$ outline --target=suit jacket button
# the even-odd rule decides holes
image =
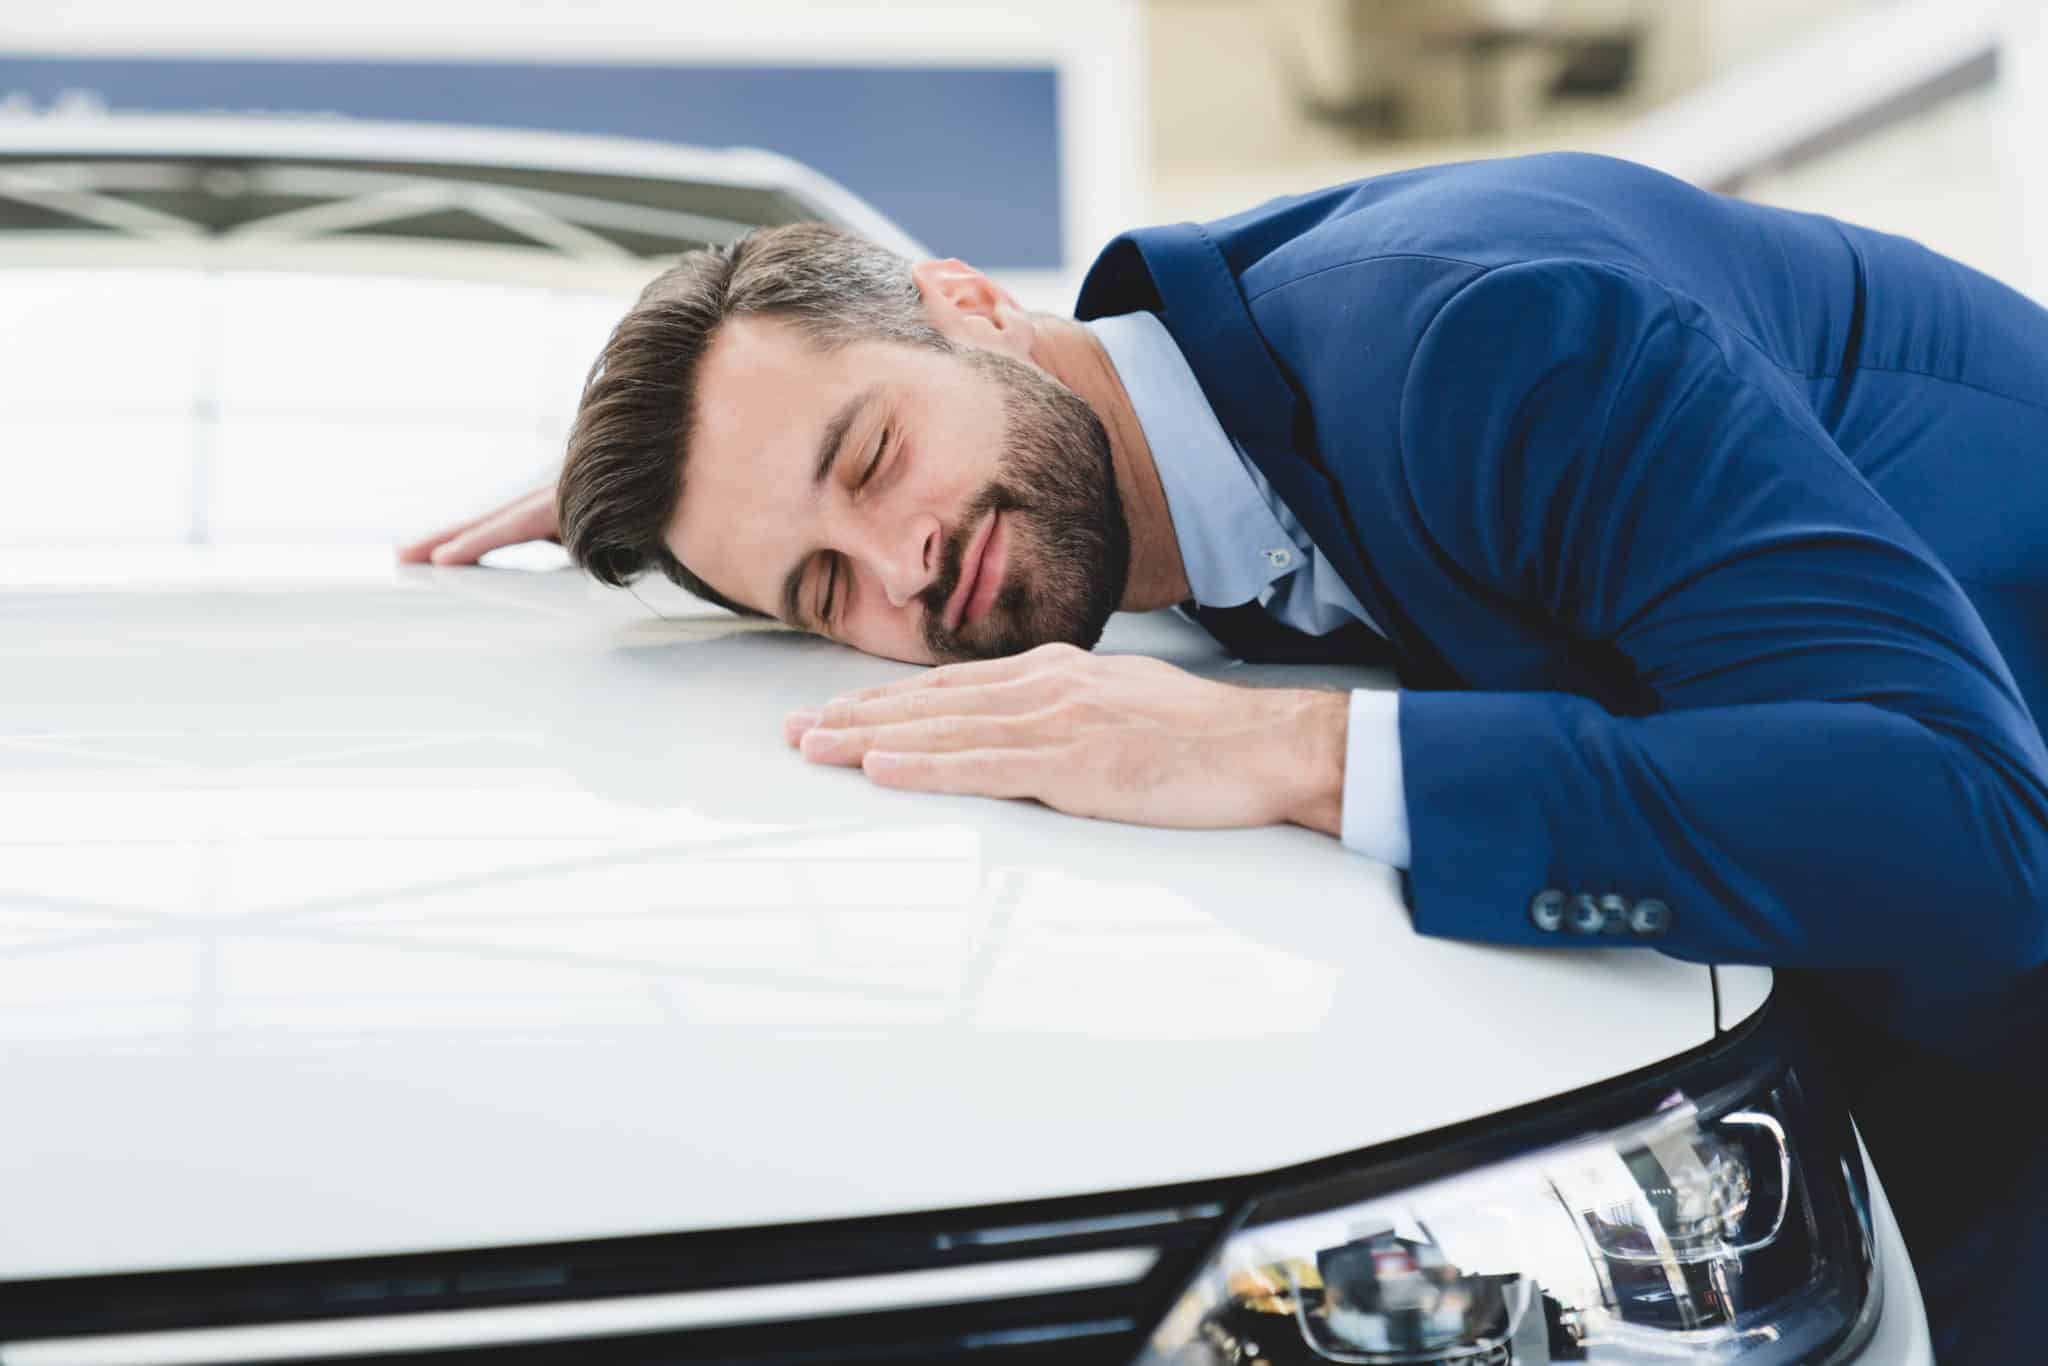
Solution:
[[[1669,928],[1674,917],[1666,903],[1655,899],[1643,899],[1636,902],[1629,914],[1629,927],[1635,934],[1646,937],[1662,936]]]
[[[1536,928],[1545,932],[1556,932],[1562,927],[1566,897],[1562,892],[1554,889],[1546,889],[1538,893],[1530,902],[1528,910],[1529,918]]]
[[[1626,898],[1615,894],[1601,896],[1599,902],[1605,922],[1603,928],[1604,934],[1626,934],[1630,927],[1630,907]]]
[[[1607,917],[1599,902],[1592,895],[1580,894],[1571,898],[1567,912],[1567,927],[1574,933],[1587,935],[1598,934],[1604,929]]]

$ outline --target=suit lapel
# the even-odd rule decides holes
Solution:
[[[1296,441],[1300,400],[1257,331],[1229,263],[1214,241],[1196,224],[1179,224],[1128,233],[1111,243],[1088,273],[1077,304],[1076,316],[1085,319],[1144,309],[1156,310],[1190,366],[1225,430],[1240,443],[1373,619],[1388,632],[1404,680],[1423,687],[1456,686],[1458,674],[1403,613],[1362,551],[1362,542],[1324,472],[1317,466],[1314,440]]]

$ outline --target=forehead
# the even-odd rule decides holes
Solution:
[[[820,427],[861,385],[861,377],[874,368],[861,343],[830,349],[814,344],[794,325],[775,319],[740,317],[721,325],[699,367],[692,424],[692,444],[684,483],[718,485],[730,474],[752,482],[808,433],[813,442]]]

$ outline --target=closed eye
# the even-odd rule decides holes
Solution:
[[[891,430],[885,426],[881,432],[875,453],[856,485],[856,491],[865,489],[874,478],[881,467],[890,446],[891,438]]]
[[[814,615],[817,628],[822,631],[831,627],[835,614],[844,606],[841,598],[843,558],[835,555],[829,557],[824,581]],[[854,485],[854,493],[859,494],[876,478],[891,448],[892,431],[886,426],[880,430],[875,451]]]
[[[828,628],[839,605],[839,594],[842,560],[837,556],[831,556],[815,617],[820,629]]]

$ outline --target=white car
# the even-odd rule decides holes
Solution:
[[[1024,803],[904,794],[804,762],[780,740],[785,712],[908,670],[704,605],[665,584],[604,591],[528,547],[525,568],[399,568],[385,547],[438,500],[457,514],[553,454],[587,356],[660,255],[764,221],[825,215],[912,246],[849,194],[773,157],[337,122],[0,120],[0,449],[8,452],[0,594],[0,1366],[257,1363],[1450,1363],[1929,1362],[1915,1276],[1850,1120],[1756,969],[1710,969],[1638,950],[1512,951],[1416,936],[1396,872],[1295,827],[1201,834],[1084,821]],[[1392,686],[1382,673],[1236,665],[1188,621],[1161,613],[1117,618],[1104,642],[1245,682]],[[541,371],[572,340],[584,355],[562,378]]]

